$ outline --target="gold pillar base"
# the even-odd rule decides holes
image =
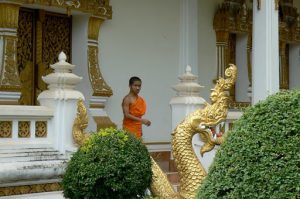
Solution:
[[[117,127],[117,125],[111,121],[111,119],[107,116],[95,116],[94,118],[93,116],[95,123],[96,121],[97,127],[97,131],[101,130],[100,129],[112,127],[115,128]]]

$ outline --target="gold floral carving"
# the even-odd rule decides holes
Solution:
[[[226,79],[220,78],[217,82],[215,87],[211,93],[211,98],[212,104],[206,103],[204,109],[199,109],[187,116],[174,130],[172,134],[172,148],[173,154],[180,178],[180,190],[179,194],[180,198],[187,199],[195,198],[196,191],[207,174],[194,152],[192,144],[192,137],[197,133],[199,133],[201,138],[205,143],[201,150],[201,154],[213,149],[216,144],[220,144],[224,141],[223,137],[215,139],[213,137],[210,128],[215,126],[226,119],[228,108],[228,100],[227,91],[235,84],[237,72],[236,66],[231,64],[225,71]],[[154,165],[152,166],[153,175],[157,178],[152,181],[151,189],[155,195],[168,199],[172,199],[176,197],[175,193],[170,189],[168,181],[158,170],[161,170]]]
[[[4,35],[0,31],[0,39],[3,40],[3,46],[1,46],[3,54],[2,53],[3,60],[0,60],[2,65],[1,71],[0,82],[0,90],[19,91],[21,87],[19,76],[17,69],[16,48],[17,50],[17,36],[14,36],[17,26],[18,28],[19,5],[11,3],[0,3],[0,28],[8,28],[12,35]]]
[[[19,121],[18,124],[18,137],[21,138],[29,138],[30,136],[30,121]]]
[[[12,121],[0,121],[0,138],[11,138],[12,136]]]
[[[0,89],[3,90],[19,91],[21,87],[21,85],[17,68],[17,58],[16,54],[17,48],[17,38],[13,36],[3,36],[4,40],[4,66],[1,73],[2,77],[1,78],[1,82]]]
[[[17,54],[17,58],[18,68],[20,75],[20,79],[22,86],[21,92],[21,96],[19,100],[19,104],[24,105],[33,105],[34,103],[34,65],[33,55],[34,51],[33,38],[34,32],[33,34],[34,26],[34,12],[21,9],[19,13],[20,18],[19,19],[18,31]]]
[[[100,70],[98,62],[98,47],[89,45],[88,48],[88,63],[89,77],[92,85],[93,91],[93,96],[109,96],[113,95],[112,90],[107,84],[103,78],[101,73]]]
[[[109,4],[109,0],[80,0],[80,6],[78,7],[68,7],[67,4],[62,4],[57,1],[53,0],[11,0],[11,2],[14,2],[24,4],[35,4],[45,6],[50,6],[54,7],[70,9],[70,11],[75,10],[76,10],[94,15],[103,18],[107,19],[111,19],[112,15],[112,9],[110,5]]]
[[[35,124],[35,136],[39,138],[42,138],[47,137],[47,121],[36,121]]]
[[[56,182],[58,183],[37,184],[31,185],[18,186],[6,187],[0,187],[0,196],[8,196],[26,194],[39,193],[43,192],[60,191],[62,190],[60,183]]]

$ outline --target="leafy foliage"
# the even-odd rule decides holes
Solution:
[[[92,135],[85,143],[73,156],[69,162],[62,183],[65,197],[73,199],[129,199],[142,197],[146,189],[150,184],[152,176],[150,157],[146,148],[140,141],[130,134],[124,131],[111,128],[100,130],[100,131]]]
[[[247,109],[241,119],[236,122],[233,130],[229,133],[226,141],[217,153],[213,163],[209,170],[208,175],[199,189],[197,199],[209,199],[232,198],[238,199],[245,198],[260,198],[285,199],[300,198],[300,118],[300,92],[295,90],[293,91],[284,91],[269,97],[264,101],[260,102],[253,107]]]

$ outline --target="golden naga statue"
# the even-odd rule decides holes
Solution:
[[[237,73],[237,69],[235,65],[231,64],[225,71],[226,79],[220,78],[217,82],[214,89],[212,89],[211,98],[212,104],[206,103],[204,109],[197,110],[186,117],[175,129],[172,134],[172,151],[180,178],[180,193],[175,193],[172,187],[164,173],[160,170],[159,166],[153,161],[153,179],[151,187],[152,192],[157,196],[164,199],[171,199],[175,198],[188,199],[193,199],[196,195],[196,191],[204,178],[207,174],[194,152],[192,145],[192,139],[195,134],[199,133],[201,138],[205,143],[200,151],[201,155],[213,149],[216,144],[221,144],[224,138],[222,137],[214,139],[211,132],[210,127],[215,126],[226,119],[228,108],[228,100],[227,91],[235,84]]]
[[[217,82],[214,89],[212,89],[211,98],[212,104],[206,103],[204,109],[197,110],[186,117],[175,129],[172,134],[172,151],[180,178],[180,192],[178,193],[173,190],[172,186],[164,173],[152,158],[152,165],[153,177],[151,187],[152,193],[162,199],[195,199],[196,191],[204,178],[207,174],[194,152],[192,145],[192,139],[195,134],[199,133],[201,138],[205,143],[200,151],[201,155],[213,149],[215,145],[223,143],[223,137],[214,138],[210,129],[226,119],[228,108],[228,98],[227,91],[235,84],[237,73],[237,69],[235,65],[231,64],[225,71],[226,79],[220,78]],[[78,145],[82,145],[84,141],[88,136],[84,131],[87,125],[87,115],[83,100],[78,100],[78,112],[73,127],[73,134],[74,140]]]

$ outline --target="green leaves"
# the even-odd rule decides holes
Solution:
[[[111,128],[108,128],[93,134],[77,152],[73,156],[69,162],[62,182],[65,197],[73,199],[94,199],[98,198],[105,199],[113,199],[117,198],[124,199],[138,198],[138,196],[143,196],[145,189],[150,186],[152,175],[150,157],[146,148],[140,141],[130,134],[124,131]]]
[[[300,198],[300,118],[300,91],[284,91],[271,96],[252,107],[246,109],[242,118],[235,123],[234,128],[228,135],[226,142],[220,148],[216,155],[213,163],[209,170],[208,175],[199,189],[197,199],[232,198],[238,199],[243,198],[276,198]]]

